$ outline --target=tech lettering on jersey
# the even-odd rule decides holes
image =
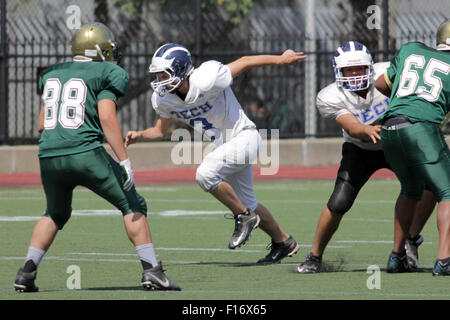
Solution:
[[[364,124],[373,122],[374,119],[378,119],[379,117],[385,113],[389,105],[389,98],[387,98],[383,100],[383,101],[371,106],[370,107],[355,114],[354,114],[359,121]]]
[[[213,106],[207,102],[205,104],[185,110],[181,111],[171,111],[170,114],[178,119],[182,119],[187,120],[198,117],[208,112],[212,109],[213,109]]]

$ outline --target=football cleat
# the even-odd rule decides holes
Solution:
[[[445,265],[441,260],[437,259],[434,267],[432,271],[432,275],[435,276],[450,276],[450,264],[448,261]]]
[[[298,252],[299,248],[298,244],[291,235],[288,239],[280,243],[276,243],[272,240],[271,244],[269,244],[268,249],[270,246],[271,250],[270,253],[265,257],[257,261],[257,264],[267,265],[268,264],[275,264],[280,263],[283,258],[292,256]]]
[[[37,286],[35,286],[34,282],[36,278],[37,274],[37,270],[36,270],[32,272],[24,272],[22,267],[18,271],[15,282],[14,283],[14,287],[15,291],[20,292],[36,292],[39,290]]]
[[[146,290],[170,290],[181,291],[181,288],[177,284],[167,277],[164,273],[165,270],[162,269],[162,262],[160,261],[158,265],[149,269],[144,270],[142,274],[142,278],[141,283],[142,287]]]
[[[400,254],[392,252],[389,257],[387,265],[387,270],[385,270],[389,273],[399,273],[410,272],[411,270],[409,267],[406,253]]]
[[[423,243],[424,239],[420,234],[413,238],[408,237],[405,244],[405,248],[407,257],[408,264],[410,268],[410,269],[414,270],[418,268],[418,262],[419,258],[418,253],[418,247]]]
[[[296,270],[300,273],[317,273],[321,272],[322,266],[322,257],[315,256],[311,253],[309,253],[306,257],[305,261],[300,264]]]
[[[234,249],[244,244],[248,240],[253,229],[257,228],[260,221],[260,217],[253,211],[247,210],[248,213],[239,214],[234,216],[235,224],[235,228],[231,239],[229,243],[229,249]]]

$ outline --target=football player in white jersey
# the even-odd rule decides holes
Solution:
[[[278,263],[287,256],[291,256],[297,252],[299,247],[296,241],[280,227],[269,211],[256,200],[253,187],[252,161],[256,159],[261,145],[261,137],[252,121],[245,115],[230,86],[234,78],[247,69],[268,65],[293,65],[307,57],[302,53],[286,50],[282,55],[264,55],[244,56],[226,65],[213,60],[202,63],[197,69],[192,66],[190,52],[181,45],[170,43],[162,46],[154,53],[149,71],[157,77],[151,84],[154,91],[152,98],[152,105],[159,117],[154,127],[141,131],[129,131],[126,138],[126,145],[139,141],[151,141],[163,138],[168,126],[170,118],[175,118],[202,132],[205,136],[214,141],[216,148],[205,157],[196,172],[196,181],[203,190],[209,192],[229,209],[234,214],[235,228],[229,244],[229,249],[235,249],[247,241],[252,230],[258,226],[271,237],[271,252],[265,257],[259,260],[258,264],[267,264]]]
[[[333,60],[336,81],[322,89],[318,94],[316,99],[317,107],[323,117],[334,118],[342,128],[344,140],[342,148],[342,157],[333,192],[330,197],[320,216],[312,248],[305,261],[299,265],[297,269],[299,273],[317,273],[321,271],[322,265],[322,255],[329,241],[338,228],[340,222],[345,213],[351,208],[360,190],[374,172],[382,168],[391,169],[385,159],[379,135],[381,129],[378,119],[385,113],[390,100],[374,87],[374,79],[383,74],[389,66],[389,62],[373,63],[372,56],[366,47],[357,41],[349,41],[336,50]],[[422,215],[428,217],[434,209],[435,201],[431,193],[426,192],[420,208]],[[414,264],[414,260],[409,262]]]

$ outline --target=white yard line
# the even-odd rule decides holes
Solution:
[[[393,244],[393,240],[337,240],[334,242],[339,243],[355,243],[372,244]],[[427,244],[428,245],[433,243],[431,242],[423,242],[423,244]]]

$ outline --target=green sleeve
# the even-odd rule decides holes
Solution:
[[[111,64],[111,67],[106,70],[105,81],[104,89],[97,95],[97,101],[104,99],[110,99],[116,101],[120,97],[126,94],[129,88],[129,76],[127,72],[119,66]]]
[[[398,70],[399,54],[400,51],[397,51],[391,60],[390,67],[388,68],[386,73],[387,77],[391,83],[393,83]]]
[[[102,90],[97,96],[97,101],[99,101],[105,99],[110,99],[114,101],[117,101],[118,97],[114,92],[106,89],[104,90]]]

